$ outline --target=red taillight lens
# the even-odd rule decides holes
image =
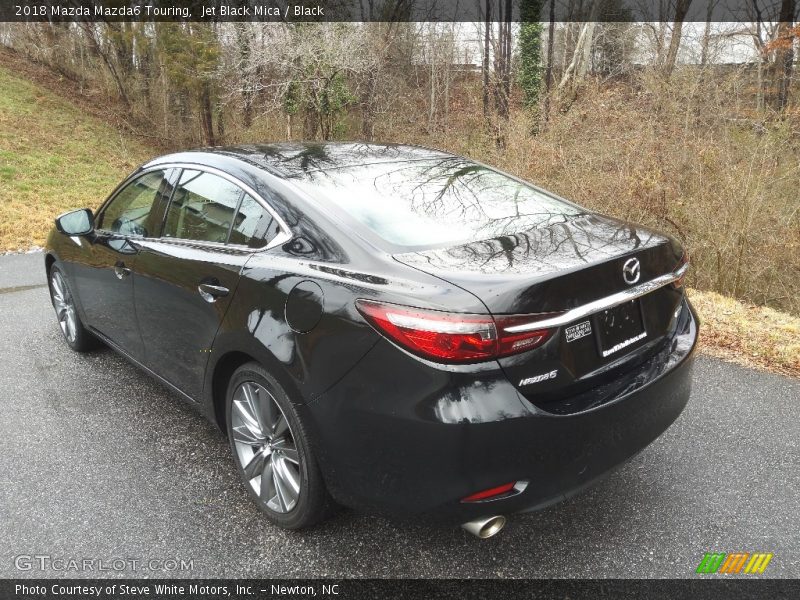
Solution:
[[[478,492],[462,499],[461,502],[475,502],[492,498],[504,495],[510,492],[514,489],[516,482],[511,482],[506,484]]]
[[[489,315],[463,314],[421,309],[359,299],[355,304],[359,311],[372,326],[399,345],[420,356],[442,362],[463,363],[478,362],[526,351],[541,345],[551,334],[547,329],[506,335],[502,327],[517,323],[521,317],[500,317],[497,321]]]
[[[500,333],[498,343],[498,356],[507,356],[523,352],[537,347],[544,343],[550,336],[552,330],[544,329],[514,333],[505,332],[507,328],[517,325],[530,323],[534,317],[530,315],[518,315],[516,316],[500,316],[495,319],[498,330]]]
[[[452,362],[475,362],[492,358],[496,355],[497,339],[495,323],[491,316],[453,314],[437,311],[431,311],[358,299],[356,305],[360,313],[378,330],[403,347],[428,358]]]

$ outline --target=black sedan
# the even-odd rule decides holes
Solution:
[[[78,210],[60,216],[47,242],[45,261],[53,304],[66,341],[77,352],[104,342],[184,397],[227,433],[237,470],[255,502],[272,522],[287,528],[307,527],[325,517],[336,504],[399,516],[419,515],[455,520],[482,538],[501,530],[505,514],[543,507],[581,490],[642,450],[677,418],[689,398],[692,355],[697,339],[697,320],[682,287],[689,261],[680,244],[667,235],[594,213],[490,167],[441,151],[401,145],[289,143],[218,148],[169,154],[146,163],[125,180],[96,211]]]

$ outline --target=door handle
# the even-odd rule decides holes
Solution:
[[[227,296],[231,290],[223,286],[206,283],[201,283],[198,287],[198,292],[204,300],[210,303],[216,302],[217,298]]]
[[[131,274],[131,268],[126,267],[123,261],[118,261],[114,267],[114,271],[117,278],[121,280],[127,276]]]

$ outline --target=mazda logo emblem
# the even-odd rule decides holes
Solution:
[[[631,258],[624,263],[622,271],[625,282],[631,285],[639,281],[641,274],[641,269],[639,260],[636,258]]]

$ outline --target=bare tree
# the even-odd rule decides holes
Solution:
[[[674,14],[672,32],[670,39],[669,47],[666,58],[662,67],[664,75],[668,78],[674,69],[676,63],[682,35],[683,24],[692,2],[692,0],[676,0]]]
[[[795,0],[781,0],[780,19],[777,31],[777,38],[779,42],[775,47],[776,59],[776,77],[778,81],[776,99],[776,108],[781,111],[785,109],[789,100],[789,91],[791,83],[794,60],[794,35],[792,31],[795,13]]]
[[[555,35],[555,0],[549,0],[549,19],[548,32],[547,49],[544,105],[543,110],[545,123],[549,119],[550,105],[550,97],[552,88],[553,76],[554,43]]]
[[[574,92],[578,84],[585,76],[588,68],[589,60],[592,48],[596,21],[600,5],[599,0],[592,0],[591,8],[589,14],[588,20],[582,25],[573,53],[572,58],[565,70],[558,86],[559,90],[571,89]]]
[[[490,117],[489,113],[490,83],[490,70],[491,32],[492,13],[491,10],[491,0],[485,0],[485,13],[484,32],[482,68],[483,82],[482,96],[483,100],[483,111],[484,119],[488,122]]]
[[[353,23],[298,23],[292,24],[262,23],[257,26],[260,30],[260,44],[252,50],[248,63],[243,70],[243,86],[265,95],[266,109],[283,110],[296,106],[302,109],[304,120],[304,137],[330,139],[334,134],[343,110],[356,102],[356,94],[365,74],[376,67],[376,58],[370,51],[370,44],[363,27]]]

